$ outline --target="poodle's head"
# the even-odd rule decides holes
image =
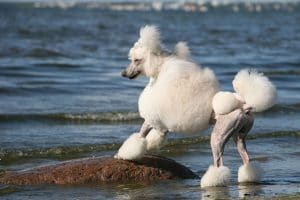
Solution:
[[[145,75],[149,77],[153,77],[157,75],[158,71],[157,63],[155,63],[155,58],[159,56],[161,53],[160,35],[158,30],[156,26],[146,25],[140,29],[140,38],[133,46],[130,50],[128,55],[131,62],[126,69],[122,72],[122,76],[126,77],[130,79],[134,79],[140,75]]]

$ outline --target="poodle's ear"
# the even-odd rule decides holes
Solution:
[[[143,46],[147,48],[152,52],[156,52],[160,51],[160,33],[157,27],[153,25],[146,25],[140,29],[140,37],[139,41],[141,44]]]

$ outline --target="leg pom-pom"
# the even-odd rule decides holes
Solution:
[[[165,134],[161,132],[154,129],[152,129],[146,137],[147,143],[147,151],[156,151],[162,148],[166,142],[165,140],[166,136]]]
[[[243,165],[239,168],[238,173],[238,182],[241,183],[246,183],[246,182],[250,183],[259,182],[261,178],[263,170],[262,169],[258,164],[252,163],[248,163],[250,164]]]
[[[230,173],[231,175],[229,168],[225,166],[215,167],[217,166],[210,166],[204,175],[201,180],[201,187],[219,186],[225,186],[229,184],[230,178]]]
[[[115,156],[115,158],[119,159],[130,160],[137,160],[141,158],[145,155],[147,146],[147,142],[145,138],[144,138],[138,133],[134,133],[123,143],[118,152]]]

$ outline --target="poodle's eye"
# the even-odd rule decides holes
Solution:
[[[136,63],[140,63],[142,59],[134,59],[135,64]]]

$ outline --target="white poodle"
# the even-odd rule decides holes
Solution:
[[[245,166],[239,171],[239,182],[257,181],[248,173],[255,168],[249,166],[249,160],[245,145],[245,137],[252,127],[253,121],[253,117],[250,111],[262,111],[272,106],[276,97],[276,89],[266,77],[254,71],[244,70],[238,73],[233,82],[236,93],[226,92],[219,92],[219,86],[218,81],[211,69],[198,67],[190,58],[189,50],[186,44],[182,42],[178,43],[175,48],[175,53],[171,54],[163,50],[158,29],[154,26],[146,26],[140,29],[140,38],[130,50],[129,55],[130,64],[122,73],[123,76],[133,80],[140,75],[146,75],[150,80],[139,98],[139,110],[141,117],[145,120],[139,132],[132,135],[124,142],[115,157],[120,159],[133,160],[140,159],[149,150],[158,149],[163,145],[167,132],[190,133],[194,133],[207,129],[212,122],[216,122],[211,139],[211,143],[214,159],[214,166],[211,166],[201,181],[201,186],[220,186],[228,184],[230,173],[229,169],[223,165],[222,157],[225,145],[229,138],[233,137],[237,144],[239,152],[242,157]]]

